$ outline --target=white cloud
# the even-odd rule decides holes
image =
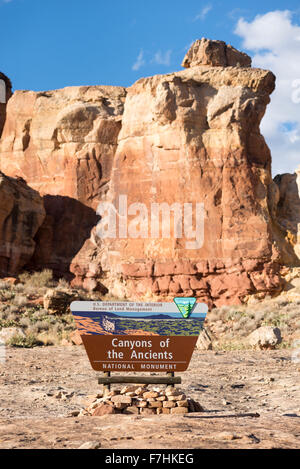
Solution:
[[[171,58],[172,50],[168,50],[164,53],[163,54],[160,50],[156,52],[152,61],[152,62],[157,64],[166,66],[170,66],[171,62]]]
[[[251,23],[240,17],[234,32],[243,38],[243,47],[254,52],[253,61],[253,66],[271,70],[276,76],[276,90],[271,96],[271,101],[261,125],[261,129],[271,150],[273,159],[273,170],[274,174],[294,171],[300,164],[300,49],[299,39],[300,35],[300,25],[293,22],[292,11],[274,11],[261,15],[256,16]]]
[[[209,5],[204,6],[199,14],[195,16],[194,21],[201,20],[203,21],[206,17],[207,15],[212,9],[213,8],[211,4],[207,4]]]
[[[146,61],[144,59],[144,52],[145,51],[141,50],[135,62],[132,67],[132,70],[137,71],[146,64]]]

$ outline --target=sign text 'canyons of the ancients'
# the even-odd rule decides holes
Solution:
[[[75,302],[71,303],[71,309],[88,356],[93,369],[97,371],[134,371],[179,372],[187,369],[208,309],[205,303],[196,303],[196,298],[175,298],[173,303],[109,302]]]

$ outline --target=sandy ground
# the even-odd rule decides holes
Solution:
[[[300,448],[300,364],[292,360],[290,351],[246,352],[201,352],[195,351],[189,370],[181,374],[183,382],[181,387],[188,396],[200,401],[206,412],[181,416],[138,416],[116,415],[97,417],[71,417],[72,411],[79,410],[87,404],[88,397],[98,392],[100,387],[97,383],[97,373],[92,370],[83,347],[51,347],[28,349],[6,348],[6,362],[0,366],[0,448],[77,448],[87,441],[99,442],[102,449],[141,448],[149,449],[171,448]],[[58,398],[60,390],[65,397]],[[244,416],[249,413],[257,416]]]

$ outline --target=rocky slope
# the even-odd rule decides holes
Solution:
[[[251,58],[222,42],[203,39],[194,44],[186,55],[181,72],[141,79],[128,89],[113,87],[75,87],[41,93],[18,90],[8,102],[6,121],[0,144],[0,169],[9,176],[20,176],[43,196],[46,213],[45,221],[35,236],[36,250],[26,266],[32,269],[50,267],[59,275],[74,275],[73,285],[82,285],[89,289],[108,290],[117,297],[172,297],[178,295],[194,295],[210,304],[238,303],[251,294],[277,293],[282,287],[281,266],[297,266],[299,251],[298,225],[300,216],[299,197],[294,176],[286,175],[273,181],[271,175],[271,156],[259,127],[275,85],[275,77],[270,71],[251,68]],[[98,220],[95,211],[100,201],[110,202],[119,213],[116,219],[116,238],[100,239],[95,226]],[[161,215],[156,204],[166,203],[176,211],[171,213],[171,227],[168,233],[168,211]],[[126,227],[124,219],[120,203],[125,197],[129,213]],[[188,202],[193,211],[190,220],[183,207]],[[195,216],[196,204],[199,204],[199,220]]]

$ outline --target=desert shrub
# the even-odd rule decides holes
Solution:
[[[36,322],[36,321],[41,319],[47,316],[47,311],[43,309],[39,309],[39,310],[34,311],[31,318],[32,322]]]
[[[63,278],[62,278],[60,279],[59,280],[57,286],[58,289],[69,289],[70,287],[69,281],[68,283],[67,280]]]
[[[49,324],[48,322],[44,320],[45,321],[38,321],[35,323],[35,327],[39,333],[41,331],[45,331],[49,330]]]
[[[16,295],[13,299],[12,304],[13,302],[13,305],[21,307],[26,306],[28,304],[28,300],[26,296],[20,295]]]
[[[4,309],[1,309],[0,312],[0,320],[5,320],[7,317],[9,313]]]
[[[225,319],[228,315],[229,312],[231,308],[229,306],[225,305],[220,308],[219,309],[219,318],[221,319]]]
[[[20,281],[27,287],[41,288],[44,287],[50,287],[54,285],[53,277],[53,273],[52,271],[48,269],[44,269],[43,271],[39,272],[35,272],[31,274],[27,272],[25,272],[19,276]]]
[[[238,309],[232,308],[228,311],[227,320],[234,320],[232,321],[240,320],[240,318],[244,317],[247,313],[245,311]]]
[[[240,327],[241,328],[245,327],[247,324],[249,320],[248,318],[244,316],[245,317],[241,317],[238,322]]]
[[[254,315],[254,320],[255,318],[256,323],[260,323],[264,318],[265,314],[261,310],[257,310],[259,311],[256,311]]]
[[[18,284],[14,286],[14,290],[16,293],[20,293],[24,291],[24,284],[20,283],[18,283]]]
[[[10,339],[8,345],[16,347],[31,348],[36,346],[43,345],[43,342],[38,339],[34,334],[30,334],[25,337],[18,335],[16,335]]]
[[[18,313],[19,309],[18,307],[12,304],[8,305],[6,305],[6,311],[8,314],[13,313]]]
[[[15,313],[9,313],[7,316],[7,320],[13,322],[17,321],[18,317],[19,316]]]
[[[8,289],[4,289],[0,290],[0,300],[3,301],[9,301],[13,299],[15,295],[15,294],[12,290]]]
[[[256,329],[257,329],[257,327],[255,319],[250,319],[245,325],[244,330],[245,334],[249,334]]]
[[[208,313],[206,321],[213,322],[217,321],[219,318],[219,310],[215,308],[213,309]]]
[[[42,345],[49,346],[59,344],[60,340],[60,336],[52,332],[53,331],[48,332],[44,331],[38,335],[38,340],[42,342],[44,344]]]
[[[7,318],[1,318],[0,321],[0,329],[10,327],[14,327],[18,325],[16,321],[12,320],[10,320]]]
[[[300,320],[296,322],[295,325],[296,330],[300,330]]]
[[[21,317],[19,320],[19,325],[22,327],[27,328],[31,325],[31,321],[30,318],[26,317]]]

